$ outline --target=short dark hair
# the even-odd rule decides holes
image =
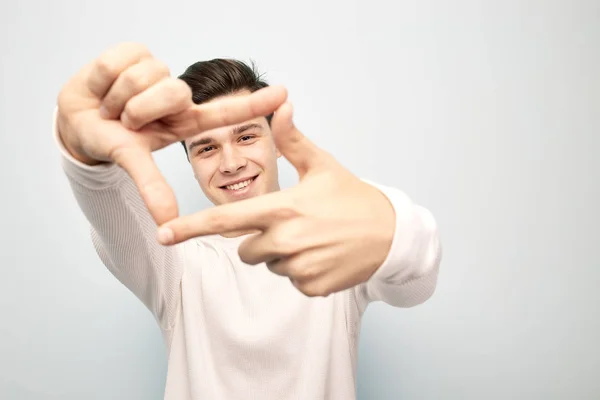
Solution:
[[[192,99],[195,104],[201,104],[221,96],[233,94],[243,90],[247,90],[253,92],[268,86],[268,84],[257,70],[253,62],[249,65],[239,60],[233,59],[216,58],[211,60],[197,62],[189,66],[178,78],[186,82],[191,89],[192,93]],[[265,117],[270,125],[273,114],[271,114]],[[187,155],[187,148],[184,141],[181,141]]]

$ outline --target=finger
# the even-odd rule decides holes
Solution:
[[[301,221],[297,220],[286,221],[278,220],[276,224],[271,226],[264,231],[245,239],[240,245],[238,251],[241,260],[250,265],[254,265],[265,262],[268,263],[283,258],[288,257],[305,249],[305,241],[298,238],[306,236],[306,230],[301,229]]]
[[[309,170],[321,164],[327,157],[325,153],[297,129],[293,121],[293,111],[291,103],[285,103],[276,111],[271,124],[276,145],[279,150],[290,162],[296,169],[301,177],[306,174]]]
[[[307,282],[318,279],[328,273],[329,269],[329,264],[325,258],[323,249],[310,249],[292,254],[288,256],[277,258],[266,262],[267,266],[271,272],[282,276],[286,276],[299,282]]]
[[[105,96],[102,103],[103,109],[103,117],[111,119],[119,117],[123,111],[127,102],[132,98],[150,87],[154,84],[170,75],[169,68],[163,63],[153,58],[146,58],[137,63],[132,65],[119,75]]]
[[[282,256],[279,252],[279,250],[271,239],[272,235],[269,234],[270,230],[266,230],[251,236],[243,241],[240,245],[238,251],[241,260],[245,263],[251,265],[255,265],[264,262],[272,261]]]
[[[164,244],[176,244],[197,236],[220,234],[237,231],[264,231],[277,221],[282,221],[297,216],[297,212],[292,208],[286,192],[279,191],[244,200],[215,207],[190,215],[180,217],[163,225],[158,231],[158,240]]]
[[[170,115],[178,114],[187,109],[193,106],[191,90],[189,86],[182,80],[174,78],[166,78],[157,83],[141,93],[130,99],[127,103],[121,117],[122,124],[129,129],[136,130],[151,122]]]
[[[302,260],[302,267],[305,268],[305,272],[300,274],[292,273],[288,275],[294,286],[300,291],[309,297],[320,296],[326,297],[331,294],[337,292],[354,287],[367,280],[364,272],[350,272],[352,267],[348,265],[340,266],[338,260],[337,264],[334,259],[322,257],[317,263],[313,263]],[[288,272],[294,268],[287,265]]]
[[[281,276],[288,277],[291,283],[301,292],[307,296],[312,297],[321,296],[325,297],[340,287],[340,283],[331,281],[334,274],[320,254],[314,251],[310,251],[297,254],[287,258],[283,258],[266,264],[271,272]]]
[[[323,278],[311,281],[301,281],[291,278],[290,277],[290,282],[302,293],[308,297],[326,297],[337,290],[330,288],[328,282]]]
[[[174,131],[177,134],[183,139],[197,134],[206,130],[224,126],[227,126],[247,121],[260,116],[266,116],[272,113],[287,100],[287,90],[282,86],[270,86],[247,95],[241,96],[229,96],[226,98],[209,102],[194,106],[177,117],[181,122]]]
[[[87,81],[87,85],[91,92],[99,98],[103,98],[120,74],[130,66],[137,63],[142,59],[147,57],[151,57],[151,54],[145,46],[135,43],[123,43],[109,49],[102,54],[93,62]]]
[[[154,161],[150,151],[141,148],[121,148],[110,157],[127,172],[135,183],[142,198],[153,218],[158,225],[162,224],[175,218],[178,216],[178,210],[176,198],[172,189],[167,183]]]

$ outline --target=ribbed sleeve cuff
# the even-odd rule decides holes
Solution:
[[[437,250],[436,223],[432,216],[424,209],[413,203],[411,199],[401,190],[365,181],[377,188],[386,196],[392,205],[395,212],[395,231],[389,253],[382,264],[370,278],[385,283],[400,284],[425,275],[429,273],[429,268],[434,264],[434,260],[437,255]]]

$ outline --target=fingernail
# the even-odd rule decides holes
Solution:
[[[158,240],[161,244],[166,245],[170,244],[172,243],[174,239],[174,234],[173,232],[170,228],[164,227],[160,228],[159,229],[157,235]]]
[[[99,112],[101,117],[107,119],[109,118],[109,112],[107,108],[104,105],[100,107]]]
[[[122,113],[120,119],[123,126],[128,129],[132,129],[132,125],[130,120],[126,114],[124,113]]]

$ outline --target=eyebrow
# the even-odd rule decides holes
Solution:
[[[239,135],[243,133],[248,130],[255,128],[262,129],[261,125],[257,123],[248,123],[248,124],[237,126],[232,129],[229,135],[234,136]],[[211,137],[205,137],[194,141],[189,144],[188,151],[190,151],[197,146],[206,145],[211,143],[215,140]]]

